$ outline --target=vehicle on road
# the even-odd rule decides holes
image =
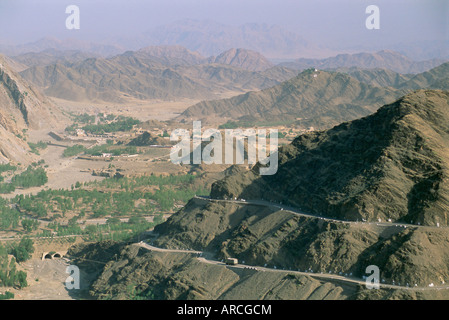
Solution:
[[[226,264],[229,265],[237,265],[238,263],[238,259],[236,258],[227,258],[226,260]]]

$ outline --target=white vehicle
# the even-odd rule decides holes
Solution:
[[[227,258],[226,260],[226,264],[229,265],[237,265],[238,263],[238,259],[234,258]]]

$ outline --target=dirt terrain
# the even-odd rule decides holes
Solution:
[[[27,274],[28,287],[18,290],[13,289],[9,290],[15,294],[15,300],[70,300],[74,299],[65,287],[65,282],[69,274],[65,271],[70,264],[66,259],[51,260],[43,260],[35,258],[21,264],[21,266]]]
[[[114,114],[138,118],[141,122],[153,119],[162,121],[171,119],[177,116],[190,106],[199,102],[199,100],[191,99],[179,99],[175,101],[160,101],[156,100],[152,101],[145,101],[129,98],[127,104],[117,104],[105,102],[101,103],[83,102],[71,101],[55,98],[49,98],[52,100],[62,109],[74,113],[82,114],[83,113],[93,114],[98,113]]]

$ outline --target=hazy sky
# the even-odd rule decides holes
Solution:
[[[403,41],[449,39],[449,0],[292,0],[150,0],[8,0],[0,0],[0,43],[18,44],[35,41],[46,36],[62,38],[76,38],[99,41],[116,36],[137,35],[154,27],[187,18],[202,20],[207,19],[230,25],[238,25],[251,22],[275,24],[297,33],[308,40],[335,45],[352,46],[361,43],[379,42],[392,43]],[[380,30],[367,30],[365,26],[366,15],[365,8],[372,3],[380,8]],[[68,5],[77,5],[80,9],[81,30],[66,30],[65,21],[68,15],[65,10]]]

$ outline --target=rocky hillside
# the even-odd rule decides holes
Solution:
[[[381,226],[374,224],[333,222],[334,221],[296,215],[289,211],[276,209],[274,205],[270,206],[234,204],[230,202],[210,202],[194,199],[189,202],[187,206],[174,215],[165,223],[157,226],[155,230],[159,235],[156,246],[168,248],[188,248],[213,253],[218,260],[228,257],[235,257],[247,265],[290,270],[312,271],[316,273],[339,274],[352,274],[361,279],[367,266],[376,265],[380,268],[382,280],[390,284],[394,282],[427,287],[429,283],[440,284],[449,278],[448,258],[449,233],[446,228],[420,227]]]
[[[237,49],[233,48],[222,53],[216,57],[213,57],[209,59],[210,62],[227,65],[235,66],[246,70],[255,71],[263,71],[268,69],[274,66],[269,60],[259,53],[254,51],[240,48]]]
[[[73,248],[70,253],[81,260],[74,260],[82,264],[81,269],[92,273],[96,271],[101,273],[90,287],[88,298],[105,299],[146,299],[169,300],[179,299],[186,300],[209,300],[224,299],[228,300],[247,299],[317,299],[346,299],[354,294],[358,289],[349,287],[340,287],[335,284],[322,282],[307,276],[264,272],[256,272],[252,270],[233,270],[210,264],[199,262],[193,254],[152,252],[134,245],[123,246],[118,250],[111,244],[101,246],[108,251],[117,250],[114,258],[107,260],[103,270],[93,269],[82,262],[84,257],[97,260],[98,250],[94,244],[83,248]]]
[[[372,221],[389,219],[429,225],[448,225],[447,214],[449,207],[449,186],[447,182],[449,157],[448,151],[449,131],[449,93],[445,91],[421,90],[410,94],[389,105],[384,106],[371,116],[339,125],[327,131],[310,133],[300,136],[279,152],[279,171],[273,176],[258,176],[256,169],[244,175],[231,176],[222,181],[216,183],[212,189],[212,196],[221,198],[235,196],[249,199],[262,198],[287,202],[312,213],[352,220],[366,219]]]
[[[264,272],[248,269],[233,269],[202,262],[194,255],[182,253],[169,253],[150,251],[135,245],[127,245],[108,242],[72,247],[69,252],[85,278],[94,278],[91,282],[82,287],[86,299],[109,299],[206,300],[311,300],[400,299],[404,300],[429,299],[448,299],[447,290],[393,290],[389,289],[369,290],[362,286],[347,284],[342,282],[316,278],[305,274],[295,274],[284,272]],[[289,268],[282,257],[288,254],[295,254],[287,260],[293,261],[306,251],[307,259],[317,260],[325,256],[324,261],[304,261],[302,270],[321,270],[316,264],[327,265],[323,270],[340,273],[329,265],[329,261],[334,259],[341,262],[346,260],[346,255],[350,254],[348,266],[357,256],[353,254],[357,244],[366,248],[364,234],[352,230],[344,231],[330,226],[329,231],[309,242],[299,240],[285,244],[290,248],[290,252],[286,252],[287,248],[280,249],[279,257],[269,263],[269,267]],[[398,275],[402,271],[404,276],[396,278],[396,283],[408,283],[407,275],[411,273],[420,276],[425,267],[416,272],[411,269],[415,266],[412,261],[402,264],[396,262],[404,258],[404,253],[419,243],[424,245],[429,243],[427,239],[434,241],[437,234],[420,234],[425,238],[405,233],[386,241],[379,241],[384,247],[381,258],[376,261],[372,260],[380,246],[373,246],[371,255],[365,254],[366,259],[361,264],[391,260],[390,265],[378,264],[382,267],[389,267],[393,264],[400,268],[393,275]],[[426,286],[426,281],[436,278],[433,267],[420,285]],[[407,245],[396,253],[397,246],[391,246],[391,241],[398,241]],[[295,252],[294,247],[307,244],[319,247],[313,249],[309,247]],[[243,243],[247,245],[251,242],[254,247],[254,240],[246,236],[244,240],[239,238],[239,245]],[[381,275],[390,282],[392,273],[383,271]],[[274,244],[280,244],[282,239],[270,238]],[[266,250],[274,251],[278,247],[272,246]],[[246,263],[255,263],[249,257]],[[421,253],[425,250],[421,248],[416,251]],[[369,242],[374,241],[372,233]],[[409,265],[404,269],[400,270],[403,265]],[[290,264],[292,271],[295,264]],[[247,233],[253,229],[251,225]],[[353,246],[349,241],[355,241]],[[435,249],[435,245],[430,246]]]
[[[361,277],[367,265],[375,264],[381,269],[381,277],[388,283],[393,282],[427,287],[430,283],[441,284],[449,280],[449,236],[447,214],[449,208],[448,155],[449,92],[434,90],[419,90],[381,108],[373,115],[337,126],[329,130],[301,135],[290,145],[279,149],[279,171],[273,176],[258,176],[258,165],[249,171],[232,174],[212,185],[211,199],[243,198],[248,202],[262,198],[273,205],[247,205],[225,201],[191,200],[188,205],[155,230],[159,235],[156,246],[172,248],[191,248],[215,253],[220,258],[234,256],[250,265],[279,267],[329,273],[352,273]],[[438,292],[411,293],[396,290],[373,294],[378,298],[391,298],[397,295],[407,299],[437,297]],[[280,210],[276,203],[291,206],[314,215],[336,218],[342,221],[359,221],[359,223],[347,223],[294,214],[290,211]],[[367,298],[371,294],[359,293],[355,296]],[[405,229],[400,222],[412,223]],[[398,223],[377,224],[391,220]],[[363,220],[374,222],[367,225]]]
[[[297,76],[278,85],[261,91],[251,92],[226,99],[210,101],[204,101],[190,107],[179,116],[178,120],[194,118],[207,120],[208,117],[219,117],[223,119],[229,119],[249,121],[296,121],[305,128],[312,126],[316,128],[328,128],[339,123],[365,116],[377,110],[381,105],[393,101],[398,97],[398,93],[391,89],[374,86],[360,82],[346,74],[334,72],[316,71],[308,69]]]
[[[422,88],[428,88],[445,90],[449,90],[449,62],[440,65],[430,70],[414,76],[412,78],[398,86],[399,88],[404,89],[410,89],[414,90]]]
[[[428,284],[443,285],[449,281],[449,235],[446,218],[449,204],[448,179],[449,92],[434,90],[419,90],[381,108],[373,115],[337,126],[329,130],[302,135],[279,151],[279,170],[275,176],[259,176],[257,165],[251,170],[228,170],[225,178],[212,185],[211,199],[195,198],[153,231],[157,236],[153,244],[159,248],[197,250],[205,253],[201,260],[193,253],[158,252],[134,245],[122,245],[111,250],[98,250],[98,245],[74,248],[71,253],[75,258],[101,260],[106,252],[111,252],[105,266],[97,265],[98,276],[90,287],[90,296],[97,298],[204,299],[448,299],[447,290],[433,290]],[[368,265],[378,265],[382,283],[413,287],[418,286],[418,290],[394,289],[368,290],[363,286],[311,276],[305,273],[351,275],[361,279]],[[267,268],[263,272],[250,269],[232,269],[212,262],[234,256],[246,265]],[[279,209],[287,204],[310,215]],[[228,201],[231,197],[245,198],[246,202]],[[406,227],[396,221],[404,221],[413,224]],[[264,199],[265,203],[254,203],[250,200]],[[339,219],[322,219],[323,215]],[[362,219],[375,222],[362,224]],[[389,218],[394,223],[385,223]]]
[[[411,79],[415,75],[409,74],[402,74],[386,69],[375,68],[371,69],[366,69],[355,67],[348,68],[337,68],[331,71],[345,73],[356,79],[361,82],[376,86],[385,87],[389,87],[398,88],[403,84]]]
[[[64,118],[58,108],[55,106],[41,94],[26,83],[18,74],[11,70],[7,64],[6,60],[0,57],[0,134],[2,138],[0,140],[0,161],[4,163],[11,160],[15,162],[27,163],[35,157],[29,153],[29,148],[24,139],[28,130],[35,130],[46,129],[50,130],[60,124]]]

